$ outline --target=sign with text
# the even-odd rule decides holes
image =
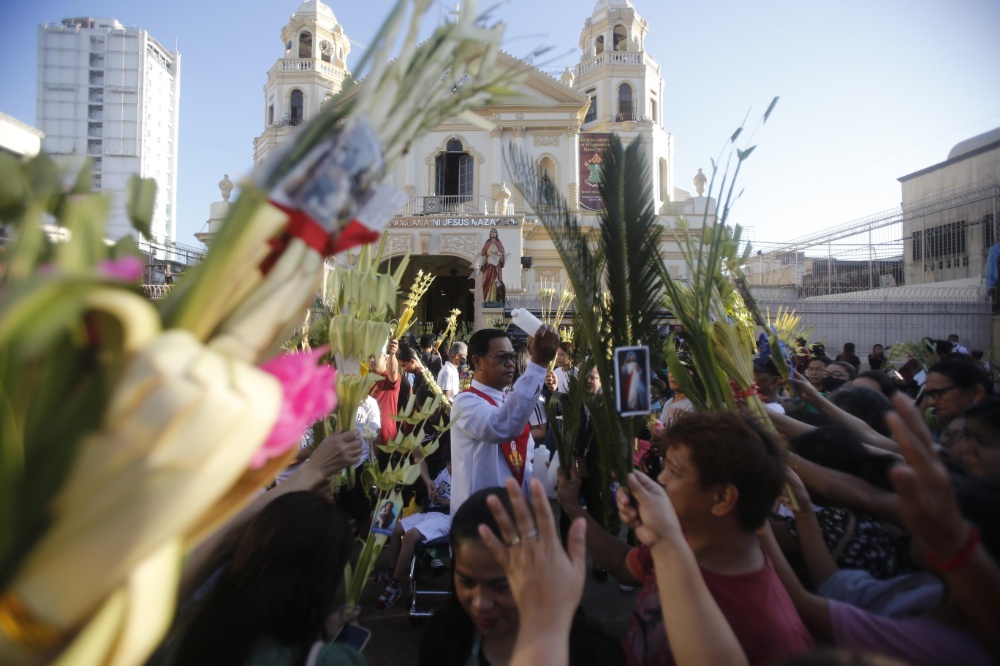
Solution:
[[[466,217],[454,218],[432,217],[396,217],[389,222],[388,227],[393,228],[432,227],[516,227],[521,225],[521,217],[503,216],[487,217]]]
[[[601,199],[599,189],[604,177],[604,167],[601,154],[608,147],[611,135],[607,133],[581,133],[579,137],[580,166],[579,179],[580,184],[579,201],[581,207],[588,210],[599,211],[604,209],[604,205]]]

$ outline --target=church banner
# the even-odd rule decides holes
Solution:
[[[579,135],[580,165],[579,179],[580,185],[579,199],[581,207],[588,210],[597,211],[603,210],[604,206],[600,196],[599,187],[603,181],[604,173],[604,167],[600,154],[608,147],[611,135],[607,133],[583,133]]]

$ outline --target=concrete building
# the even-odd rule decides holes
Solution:
[[[653,182],[651,201],[665,226],[683,214],[697,226],[705,209],[714,214],[714,201],[674,188],[672,135],[664,129],[663,109],[665,92],[660,67],[644,48],[650,28],[629,0],[598,0],[590,16],[581,16],[580,61],[556,78],[502,51],[497,59],[504,66],[522,69],[527,74],[518,98],[473,110],[493,127],[489,130],[454,117],[416,141],[394,170],[390,178],[409,199],[387,228],[387,255],[393,260],[411,253],[404,289],[418,269],[438,276],[418,318],[439,323],[455,306],[480,327],[518,306],[532,307],[541,286],[560,289],[569,282],[560,258],[534,211],[522,200],[504,163],[503,150],[513,144],[534,159],[566,196],[585,224],[596,228],[600,205],[597,190],[601,168],[595,157],[615,131],[626,143],[638,138],[645,142]],[[283,52],[269,72],[263,91],[263,132],[254,141],[254,163],[262,162],[339,90],[348,70],[349,39],[329,7],[315,0],[305,0],[281,31]],[[487,300],[481,270],[492,229],[505,250],[502,273],[508,303]],[[685,273],[678,249],[665,241],[663,251],[669,268],[677,275]]]
[[[4,113],[0,113],[0,150],[18,156],[33,156],[39,153],[44,133],[39,130]]]
[[[46,135],[41,147],[51,154],[68,159],[92,159],[94,189],[111,195],[113,202],[107,233],[114,239],[131,232],[124,207],[127,182],[132,173],[157,179],[158,189],[150,241],[164,246],[176,240],[178,125],[180,94],[180,54],[164,47],[144,29],[124,26],[112,18],[69,18],[56,23],[47,23],[39,27],[38,54],[37,124]]]
[[[956,144],[945,161],[899,178],[902,194],[904,254],[907,285],[985,277],[988,251],[993,244],[1000,241],[998,207],[1000,203],[1000,127]]]
[[[992,352],[994,360],[1000,358],[1000,318],[995,316],[985,280],[989,248],[1000,240],[1000,128],[957,143],[942,162],[900,177],[902,206],[782,244],[781,249],[754,256],[745,268],[761,305],[775,312],[779,306],[796,310],[805,328],[814,327],[830,349],[852,340],[862,350],[877,342],[882,345],[957,334],[968,348]]]

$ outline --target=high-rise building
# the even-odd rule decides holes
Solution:
[[[180,76],[180,53],[166,49],[144,29],[124,26],[116,20],[99,18],[71,18],[39,26],[38,59],[37,124],[44,133],[43,150],[62,158],[89,157],[93,160],[93,188],[111,195],[113,201],[108,230],[109,237],[118,238],[130,232],[130,225],[124,209],[127,183],[132,173],[156,179],[158,186],[151,241],[162,245],[176,240],[176,197]]]

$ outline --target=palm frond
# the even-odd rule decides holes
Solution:
[[[674,235],[690,273],[684,284],[670,275],[666,280],[666,305],[683,325],[685,349],[690,353],[690,364],[698,380],[677,373],[681,368],[675,344],[667,344],[665,351],[669,366],[694,404],[703,409],[733,409],[738,401],[730,384],[742,395],[753,387],[752,355],[754,328],[759,325],[772,332],[768,323],[761,314],[740,268],[750,254],[749,243],[740,251],[741,227],[730,225],[731,209],[742,193],[735,188],[743,162],[753,153],[755,147],[749,144],[758,128],[768,119],[777,101],[775,97],[742,149],[734,143],[742,136],[746,121],[730,136],[717,160],[712,159],[712,172],[708,189],[709,200],[715,192],[722,205],[713,215],[706,206],[698,238],[685,220],[675,226]],[[752,398],[745,403],[753,410],[763,413],[758,399]],[[780,370],[785,365],[775,358]],[[780,356],[781,350],[775,341],[775,348]]]
[[[636,139],[625,149],[619,137],[612,134],[609,147],[603,156],[604,178],[600,191],[605,207],[601,215],[601,245],[606,251],[606,284],[611,297],[609,314],[613,337],[617,344],[641,344],[652,345],[657,333],[656,315],[660,307],[663,267],[660,245],[661,227],[657,222],[644,142]]]
[[[613,351],[616,346],[647,345],[655,348],[657,338],[656,315],[660,308],[665,270],[659,250],[661,230],[656,218],[645,148],[640,139],[625,147],[615,134],[602,154],[605,181],[599,190],[605,207],[594,239],[570,210],[568,203],[530,157],[513,146],[506,157],[514,182],[549,234],[565,267],[577,299],[574,320],[578,347],[591,351],[580,372],[596,367],[603,386],[603,400],[588,402],[598,456],[601,494],[606,494],[613,474],[621,481],[631,468],[631,449],[641,418],[620,416],[616,409]],[[584,381],[572,382],[566,404],[582,405]],[[578,416],[564,413],[564,420]]]

